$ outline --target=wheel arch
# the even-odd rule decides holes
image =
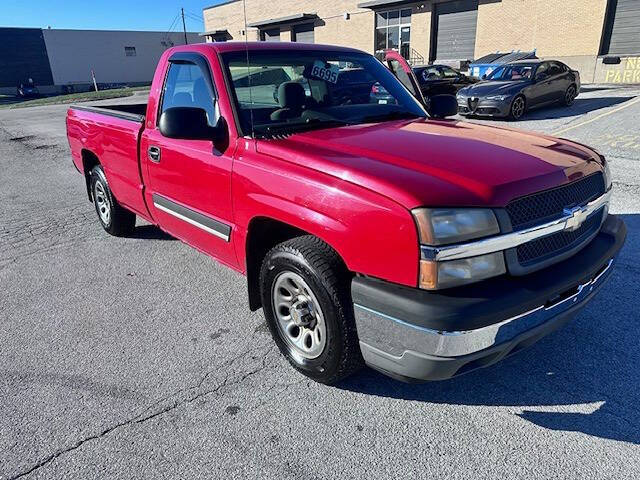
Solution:
[[[101,165],[99,158],[95,153],[90,150],[86,149],[82,149],[81,154],[83,169],[83,173],[85,177],[88,198],[90,202],[94,200],[93,199],[91,189],[91,185],[90,174],[91,170],[96,166]]]
[[[296,237],[307,235],[311,235],[319,238],[332,248],[346,266],[346,263],[338,251],[326,238],[274,217],[261,215],[253,217],[248,225],[245,244],[245,259],[249,306],[252,312],[262,307],[259,279],[261,266],[265,256],[271,249],[278,244]]]

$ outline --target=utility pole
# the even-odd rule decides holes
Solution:
[[[186,29],[185,19],[184,14],[184,8],[181,8],[181,12],[182,18],[183,28],[185,45],[188,44]]]

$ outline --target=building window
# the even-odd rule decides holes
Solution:
[[[410,50],[411,9],[396,9],[398,10],[380,11],[376,12],[375,45],[376,53],[380,53],[387,49],[392,49],[398,51],[404,56],[408,58]]]
[[[280,29],[279,28],[275,29],[261,30],[260,35],[262,41],[273,42],[279,42],[280,40]]]
[[[132,56],[136,56],[136,48],[132,46],[125,46],[124,48],[125,52],[125,56],[129,56],[128,57]]]

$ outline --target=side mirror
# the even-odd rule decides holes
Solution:
[[[457,98],[453,95],[449,95],[443,94],[441,95],[435,95],[430,98],[429,114],[434,118],[440,119],[456,115],[458,112]]]
[[[482,80],[486,80],[487,79],[487,75],[485,74],[483,74],[481,78]]]
[[[204,109],[191,107],[172,107],[164,111],[161,116],[159,122],[159,129],[161,134],[168,138],[191,140],[209,140],[214,142],[223,136],[223,131],[224,122],[220,122],[216,127],[211,127],[208,123],[207,113]]]

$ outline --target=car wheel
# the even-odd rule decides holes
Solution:
[[[577,90],[575,85],[570,85],[572,86],[569,86],[565,93],[564,102],[565,106],[570,106],[574,103],[575,99],[577,96]]]
[[[90,175],[90,179],[91,191],[98,218],[105,231],[114,236],[124,236],[128,235],[134,230],[136,221],[136,215],[122,207],[117,201],[110,190],[102,167],[98,165],[91,170]]]
[[[526,110],[526,101],[524,96],[520,95],[513,100],[511,107],[509,117],[513,120],[519,120],[524,114]]]
[[[327,384],[333,384],[355,372],[362,366],[363,362],[359,347],[350,293],[351,276],[335,251],[319,238],[312,236],[301,236],[279,244],[268,253],[263,262],[260,275],[261,294],[264,314],[272,336],[280,351],[295,369],[316,381]]]

